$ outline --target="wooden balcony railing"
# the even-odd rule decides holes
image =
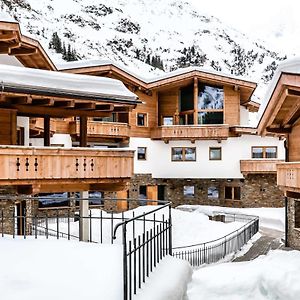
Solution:
[[[229,125],[172,125],[170,126],[162,126],[155,128],[151,131],[151,139],[174,140],[183,140],[181,139],[190,140],[216,139],[227,139],[229,135]]]
[[[50,130],[52,134],[55,133],[69,133],[70,129],[69,128],[69,121],[67,118],[66,120],[62,119],[56,119],[52,118],[50,121]],[[42,133],[43,131],[44,133],[44,122],[43,118],[30,118],[30,122],[29,124],[32,135],[36,134],[37,135]]]
[[[0,147],[0,185],[32,185],[37,184],[41,185],[64,184],[95,184],[103,182],[113,183],[114,179],[121,180],[129,180],[133,173],[133,158],[134,152],[125,150],[113,149],[70,148],[72,149],[50,147],[44,148],[22,147],[8,146],[6,147]]]
[[[87,126],[87,132],[88,136],[99,137],[107,137],[124,138],[128,138],[130,134],[129,133],[129,125],[125,123],[108,122],[104,122],[88,121]],[[70,122],[70,133],[74,135],[79,135],[79,133],[80,127],[79,122]]]
[[[296,192],[300,193],[300,162],[284,162],[286,163],[281,163],[277,165],[277,183],[280,188],[285,191]]]
[[[277,169],[276,168],[276,164],[282,162],[282,160],[274,159],[251,159],[249,160],[240,160],[240,167],[241,173],[245,175],[250,174],[276,174]]]

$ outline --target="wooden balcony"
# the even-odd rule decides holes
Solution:
[[[284,162],[286,163],[281,163],[277,165],[277,183],[278,185],[283,191],[288,192],[293,192],[300,193],[300,162]]]
[[[109,138],[113,137],[114,138],[125,139],[129,138],[129,126],[127,123],[105,122],[88,121],[87,124],[87,133],[88,137],[100,137]],[[79,136],[80,128],[79,122],[73,121],[74,122],[70,122],[70,134],[74,135]]]
[[[56,119],[52,118],[50,122],[50,132],[52,136],[55,133],[69,133],[70,130],[69,121],[68,119]],[[29,129],[30,127],[30,136],[32,137],[36,137],[43,136],[44,132],[44,119],[42,118],[30,118]]]
[[[243,175],[254,174],[276,174],[277,169],[276,168],[276,164],[282,162],[282,160],[274,159],[251,159],[249,160],[240,160],[240,168],[241,172]]]
[[[163,140],[167,141],[172,140],[193,140],[191,141],[200,140],[207,140],[211,139],[218,140],[223,140],[228,138],[229,134],[229,125],[172,125],[170,126],[162,126],[155,128],[151,131],[151,138],[155,140]]]
[[[72,149],[47,147],[43,148],[6,146],[0,147],[0,185],[10,185],[15,186],[24,193],[77,191],[86,190],[116,190],[123,189],[125,184],[129,181],[133,173],[133,151],[129,151],[116,149],[110,149],[72,148]]]

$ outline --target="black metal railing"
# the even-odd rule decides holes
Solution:
[[[106,212],[101,209],[90,209],[87,215],[83,216],[80,211],[78,206],[68,207],[40,209],[36,206],[30,207],[16,213],[15,209],[8,210],[7,207],[1,206],[1,199],[7,200],[8,197],[0,198],[0,231],[2,238],[6,233],[14,238],[18,235],[25,239],[30,236],[36,239],[42,237],[59,239],[64,238],[70,240],[83,240],[88,242],[106,244],[122,244],[123,248],[123,291],[125,300],[131,299],[135,295],[145,282],[160,261],[167,255],[172,255],[172,232],[171,203],[166,201],[162,201],[131,199],[107,199],[110,201],[123,201],[134,202],[134,206],[140,203],[156,205],[150,207],[145,206],[140,213],[136,211],[118,213],[110,212]],[[84,237],[80,232],[80,228],[84,222],[87,227],[87,231]],[[18,201],[27,201],[40,200],[33,197],[28,198],[18,198]],[[77,199],[75,200],[86,201],[91,199]],[[10,200],[16,199],[10,196]],[[55,198],[48,198],[54,201]]]
[[[194,267],[198,267],[204,264],[208,264],[215,263],[223,259],[227,256],[235,253],[241,249],[259,230],[259,218],[255,216],[244,215],[230,214],[221,214],[225,216],[225,222],[237,221],[241,222],[245,222],[245,225],[221,238],[212,241],[173,248],[173,256],[181,259],[186,260]]]
[[[119,229],[122,233],[123,255],[123,283],[124,281],[123,291],[125,300],[132,299],[133,295],[137,294],[137,290],[141,288],[143,284],[160,261],[167,255],[172,255],[172,230],[171,207],[171,203],[166,201],[162,204],[160,200],[161,205],[155,209],[145,213],[145,212],[130,219],[125,220],[121,223],[117,224],[114,229],[114,240]],[[138,233],[135,232],[135,223],[143,221],[143,229]],[[128,240],[127,231],[131,226],[133,230],[133,240]]]

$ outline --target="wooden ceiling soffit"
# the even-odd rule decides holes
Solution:
[[[6,43],[0,42],[0,54],[9,54],[12,49],[19,48],[21,47],[21,43],[17,42],[13,43]]]
[[[41,106],[53,106],[54,104],[54,99],[48,98],[33,98],[32,101],[32,105]]]
[[[9,53],[8,54],[13,56],[32,55],[37,54],[37,49],[35,48],[20,48],[18,49],[10,49]]]
[[[114,109],[114,105],[112,104],[96,104],[95,110],[100,111],[105,111],[112,112]]]
[[[14,97],[6,97],[6,98],[5,102],[6,101],[12,104],[31,104],[32,102],[32,98],[29,96],[16,96]]]
[[[0,41],[8,41],[15,40],[17,37],[17,35],[15,31],[11,31],[13,32],[9,32],[0,34]]]
[[[296,97],[295,100],[296,100],[293,106],[286,115],[285,119],[283,120],[282,125],[284,126],[288,124],[292,124],[297,121],[297,120],[300,116],[300,97]]]

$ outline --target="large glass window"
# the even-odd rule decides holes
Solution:
[[[190,147],[173,147],[172,150],[172,161],[196,161],[196,148]]]
[[[254,146],[256,147],[252,147],[252,158],[262,158],[273,159],[277,158],[277,147],[275,146],[269,146],[271,147],[265,146]]]
[[[181,112],[185,111],[194,110],[194,100],[193,89],[193,85],[190,85],[190,86],[182,88],[181,87],[180,94],[180,110]]]
[[[224,93],[223,88],[205,85],[199,85],[198,102],[198,124],[223,124],[224,122],[223,114],[224,100]]]

